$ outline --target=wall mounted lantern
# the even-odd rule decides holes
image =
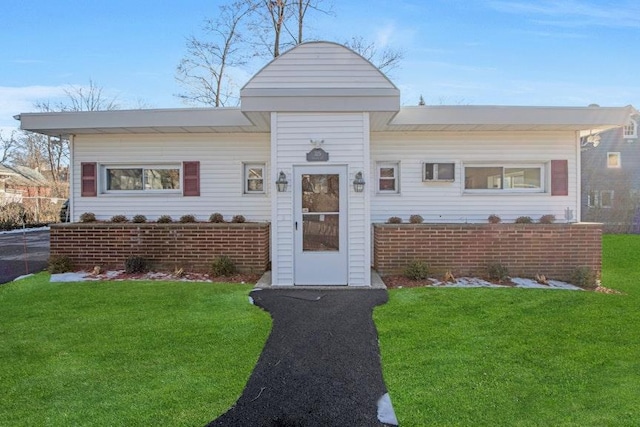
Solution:
[[[362,172],[357,172],[354,181],[353,180],[354,191],[359,193],[363,192],[364,188],[365,182],[363,178]]]
[[[276,182],[278,192],[285,192],[287,189],[288,181],[287,181],[285,173],[282,171],[280,171],[279,176]]]

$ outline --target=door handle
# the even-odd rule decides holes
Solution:
[[[297,232],[298,228],[298,223],[299,222],[295,221],[295,229]]]

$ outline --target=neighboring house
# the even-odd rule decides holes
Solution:
[[[588,134],[583,136],[581,140],[582,154],[581,158],[582,184],[582,221],[601,222],[605,224],[605,231],[626,233],[631,232],[640,234],[640,151],[638,137],[638,117],[634,116],[622,127],[605,131],[598,134]]]
[[[395,215],[406,221],[415,213],[430,223],[486,223],[488,215],[497,214],[507,223],[521,216],[555,215],[560,222],[576,222],[580,217],[580,132],[602,130],[619,126],[634,112],[633,108],[469,106],[400,106],[400,91],[386,76],[355,52],[334,43],[312,42],[299,45],[265,66],[242,88],[240,108],[173,109],[21,114],[22,129],[53,135],[68,135],[71,141],[70,196],[71,221],[77,221],[83,212],[93,212],[101,220],[117,214],[144,214],[151,220],[163,215],[193,214],[203,221],[216,211],[228,218],[241,213],[249,221],[270,222],[272,274],[273,284],[344,284],[369,285],[372,256],[372,223],[383,223]]]
[[[33,169],[22,166],[11,166],[0,163],[0,205],[14,202],[21,203],[25,198],[48,197],[51,195],[51,188],[47,180],[41,173]]]

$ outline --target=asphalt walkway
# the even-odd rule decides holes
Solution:
[[[0,284],[11,281],[17,277],[41,271],[47,267],[49,255],[49,230],[43,230],[33,231],[28,229],[24,232],[18,230],[11,232],[6,232],[0,233]]]
[[[252,291],[250,295],[255,304],[269,312],[273,320],[272,331],[241,396],[231,409],[207,426],[387,426],[397,424],[382,375],[377,332],[372,317],[373,307],[387,302],[388,296],[386,289],[338,290],[263,289]]]

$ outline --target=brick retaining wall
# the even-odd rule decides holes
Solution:
[[[90,269],[94,267],[123,269],[125,261],[129,256],[140,256],[150,261],[155,270],[172,270],[176,268],[183,268],[187,271],[209,271],[213,260],[222,255],[227,255],[241,272],[262,273],[268,268],[269,252],[270,227],[268,223],[219,224],[215,223],[163,224],[152,223],[146,224],[82,223],[52,224],[50,234],[50,255],[66,255],[72,259],[76,268],[83,269]]]
[[[585,266],[592,268],[597,273],[601,272],[602,224],[592,223],[570,224],[494,224],[374,224],[374,267],[381,275],[400,274],[411,261],[418,260],[426,262],[434,273],[443,273],[449,269],[456,275],[486,275],[488,264],[499,263],[507,267],[512,276],[533,277],[538,273],[552,279],[569,280],[575,268]]]

